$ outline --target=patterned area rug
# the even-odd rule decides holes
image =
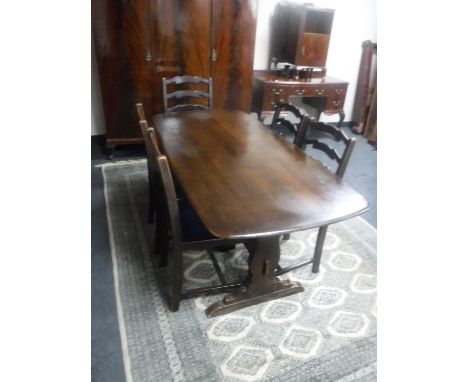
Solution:
[[[104,186],[110,235],[119,322],[127,382],[160,381],[341,381],[376,381],[376,230],[359,217],[330,226],[325,243],[320,272],[312,275],[309,265],[282,277],[299,281],[305,288],[305,292],[240,310],[234,313],[209,319],[204,315],[204,309],[223,295],[183,300],[178,312],[169,312],[165,298],[166,270],[156,267],[152,254],[152,226],[146,223],[147,201],[147,175],[145,161],[103,165]],[[186,286],[200,286],[219,282],[206,252],[189,252],[184,254]],[[317,229],[292,234],[291,239],[281,244],[281,265],[307,258],[313,254]],[[233,251],[216,254],[231,281],[245,277],[247,251],[239,244]]]

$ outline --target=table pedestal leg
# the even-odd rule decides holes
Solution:
[[[267,237],[257,239],[247,244],[248,249],[250,253],[249,264],[249,275],[246,287],[239,288],[236,292],[226,295],[223,300],[212,304],[206,310],[207,317],[213,317],[232,312],[242,308],[254,305],[263,302],[283,297],[304,291],[302,285],[297,282],[292,282],[289,280],[281,280],[273,275],[278,264],[280,256],[279,236]]]

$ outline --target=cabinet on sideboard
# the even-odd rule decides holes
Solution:
[[[295,65],[302,66],[326,67],[328,51],[334,16],[334,10],[316,7],[310,4],[302,4],[282,2],[276,5],[275,10],[271,19],[271,36],[270,61],[285,62]]]

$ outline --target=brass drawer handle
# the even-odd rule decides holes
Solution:
[[[344,89],[340,88],[336,89],[335,88],[335,93],[338,94],[339,94],[343,93]]]
[[[323,89],[316,89],[315,92],[316,95],[323,95],[325,92],[325,90]]]
[[[333,100],[333,105],[335,106],[339,106],[341,103],[341,101],[339,101],[335,100],[334,102]]]
[[[305,92],[305,90],[303,89],[296,89],[296,94],[301,95],[303,95]]]
[[[276,94],[284,92],[283,91],[283,89],[282,88],[278,88],[277,90],[277,88],[273,88],[272,91],[272,93]]]

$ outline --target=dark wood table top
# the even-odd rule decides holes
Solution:
[[[264,126],[252,116],[240,111],[216,110],[212,112],[205,111],[166,113],[154,116],[154,124],[158,134],[162,151],[166,153],[173,173],[181,185],[194,208],[210,232],[219,238],[244,238],[268,236],[303,230],[336,222],[358,215],[368,209],[368,203],[361,195],[336,176],[319,161],[311,158],[298,148]]]

